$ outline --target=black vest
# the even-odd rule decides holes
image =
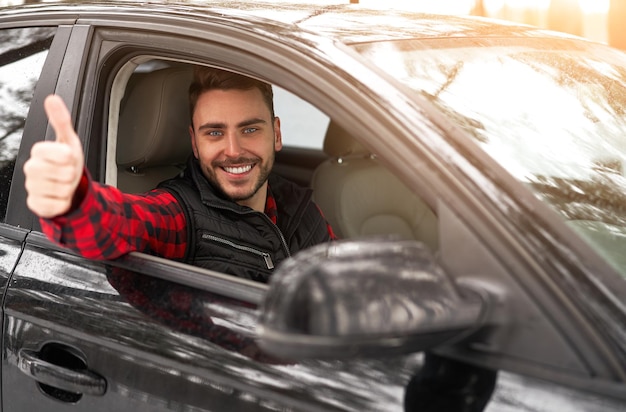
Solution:
[[[276,226],[265,214],[235,203],[225,198],[211,186],[202,173],[196,159],[191,159],[183,176],[166,181],[159,186],[172,193],[184,210],[187,226],[187,248],[184,260],[186,263],[256,281],[267,282],[275,267],[288,257],[302,249],[330,240],[327,223],[311,199],[311,191],[301,187],[275,174],[270,174],[269,185],[277,205],[278,213]]]

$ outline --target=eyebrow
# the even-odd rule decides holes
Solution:
[[[245,120],[237,124],[236,127],[239,128],[248,126],[256,124],[267,124],[267,121],[260,118],[254,118]],[[208,122],[198,127],[198,130],[213,129],[222,129],[226,128],[226,123],[212,123]]]

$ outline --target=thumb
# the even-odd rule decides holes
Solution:
[[[50,124],[55,132],[56,138],[56,142],[68,144],[74,148],[78,146],[82,153],[82,146],[78,137],[73,127],[70,114],[62,99],[56,95],[49,95],[44,102],[44,108]]]

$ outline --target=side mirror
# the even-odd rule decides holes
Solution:
[[[262,304],[257,332],[261,348],[274,355],[291,359],[316,358],[336,359],[348,357],[406,353],[426,350],[466,336],[484,324],[488,307],[487,295],[468,289],[459,289],[438,265],[429,250],[423,244],[413,241],[371,239],[358,241],[342,241],[319,245],[301,252],[283,264],[273,275],[266,298]]]

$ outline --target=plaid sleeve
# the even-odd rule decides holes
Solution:
[[[320,207],[316,204],[317,209],[324,220],[325,220],[327,229],[330,239],[331,240],[339,240],[335,233],[334,232],[331,225],[328,222],[325,217]]]
[[[186,242],[186,224],[183,211],[175,199],[169,192],[157,189],[142,195],[126,194],[114,187],[100,184],[91,180],[86,171],[75,195],[75,203],[69,213],[50,219],[40,219],[42,230],[55,243],[73,250],[86,258],[97,259],[113,259],[133,251],[138,251],[173,259],[179,259],[185,256]]]

